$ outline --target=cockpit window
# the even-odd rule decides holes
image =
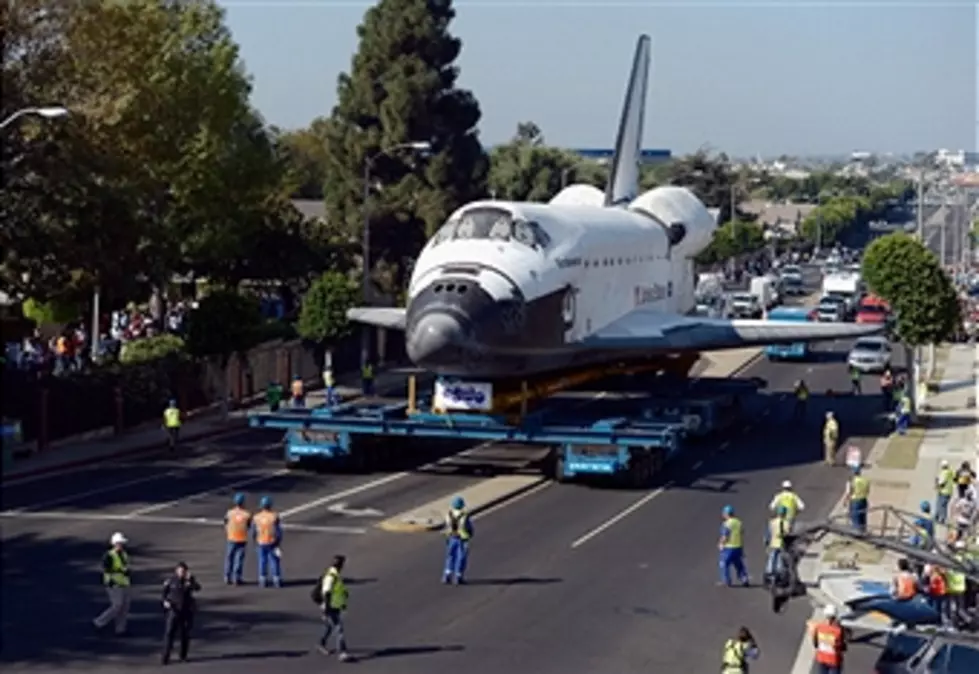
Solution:
[[[551,239],[538,223],[516,219],[506,210],[490,207],[476,207],[463,212],[460,216],[447,222],[433,237],[430,246],[435,246],[450,240],[476,240],[483,239],[501,241],[514,241],[536,249],[545,249],[550,243]]]

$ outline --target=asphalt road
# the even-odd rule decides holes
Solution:
[[[404,673],[460,669],[489,674],[512,669],[541,672],[716,671],[722,641],[742,623],[753,629],[765,653],[752,672],[778,674],[789,672],[811,606],[800,599],[779,616],[771,613],[763,590],[715,588],[719,513],[724,504],[733,504],[746,523],[750,572],[759,577],[767,503],[783,479],[792,479],[812,514],[827,513],[840,494],[846,471],[819,466],[821,416],[830,406],[837,411],[844,435],[869,435],[879,429],[877,396],[827,398],[819,392],[849,388],[842,360],[846,346],[838,343],[816,362],[801,365],[757,363],[744,374],[768,379],[770,399],[754,407],[746,428],[722,441],[706,444],[681,457],[660,488],[642,493],[570,485],[547,485],[477,518],[469,586],[447,587],[438,584],[443,546],[436,534],[390,534],[371,527],[378,520],[460,489],[479,478],[432,472],[395,472],[367,475],[284,474],[270,435],[250,431],[199,447],[185,459],[117,464],[3,489],[4,507],[3,531],[2,656],[6,671],[96,670],[107,673],[155,666],[161,629],[158,586],[176,560],[187,560],[205,586],[191,662],[180,668],[196,672],[308,671],[322,656],[313,651],[320,624],[307,590],[334,553],[346,554],[352,590],[347,634],[362,671]],[[287,585],[283,590],[220,585],[223,536],[218,524],[232,494],[271,495],[285,522],[284,562]],[[136,579],[131,636],[123,640],[93,634],[89,620],[103,608],[97,565],[110,533],[122,529],[131,540]],[[815,394],[806,424],[790,422],[792,384],[803,377]],[[254,557],[248,557],[246,578],[254,579]]]

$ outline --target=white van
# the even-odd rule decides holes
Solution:
[[[766,310],[772,308],[777,302],[777,294],[774,281],[771,277],[765,276],[760,276],[751,279],[749,287],[749,292],[752,296],[756,297],[760,306]]]

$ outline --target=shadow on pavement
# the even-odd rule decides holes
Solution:
[[[195,657],[191,654],[190,662],[215,662],[249,660],[257,660],[279,658],[285,658],[289,659],[307,656],[312,652],[308,649],[304,650],[272,649],[272,650],[237,653],[230,653],[212,656]]]
[[[470,579],[466,581],[466,584],[472,586],[508,586],[531,585],[539,585],[559,583],[563,582],[563,578],[545,578],[523,577],[515,577],[511,578],[496,578]]]
[[[434,645],[424,646],[388,647],[364,652],[360,652],[355,649],[352,653],[358,661],[396,657],[400,657],[438,653],[461,652],[465,650],[464,646],[458,645],[442,646]]]
[[[131,551],[135,564],[128,636],[97,635],[91,621],[107,607],[107,601],[101,583],[99,565],[106,546],[100,542],[71,537],[52,537],[32,533],[4,537],[2,549],[3,574],[1,634],[3,639],[0,660],[4,663],[67,666],[84,663],[92,664],[107,658],[144,660],[159,653],[163,624],[163,615],[159,594],[162,582],[171,572],[171,564],[158,561],[168,558],[150,545],[142,545]],[[309,622],[284,611],[266,610],[247,604],[249,596],[209,596],[205,585],[200,600],[201,610],[195,621],[194,637],[224,646],[231,652],[239,649],[251,630],[260,625],[274,624],[281,626]]]

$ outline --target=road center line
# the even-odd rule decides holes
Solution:
[[[32,504],[19,509],[4,512],[16,513],[39,510],[102,494],[149,482],[176,476],[185,472],[184,470],[173,470],[123,482],[116,483],[83,492],[70,494],[39,504]]]
[[[353,495],[357,494],[400,480],[413,474],[412,472],[400,472],[367,482],[345,490],[331,494],[328,494],[320,498],[299,505],[290,509],[280,512],[280,518],[284,519],[291,516],[317,508],[323,505],[335,502]]]
[[[219,493],[223,491],[235,489],[288,474],[291,470],[283,468],[271,473],[250,478],[210,489],[169,501],[150,505],[127,513],[126,517],[135,518],[181,504]]]
[[[610,528],[654,499],[664,492],[673,483],[669,483],[648,494],[614,516],[582,536],[571,544],[572,549],[578,548],[585,543]]]

